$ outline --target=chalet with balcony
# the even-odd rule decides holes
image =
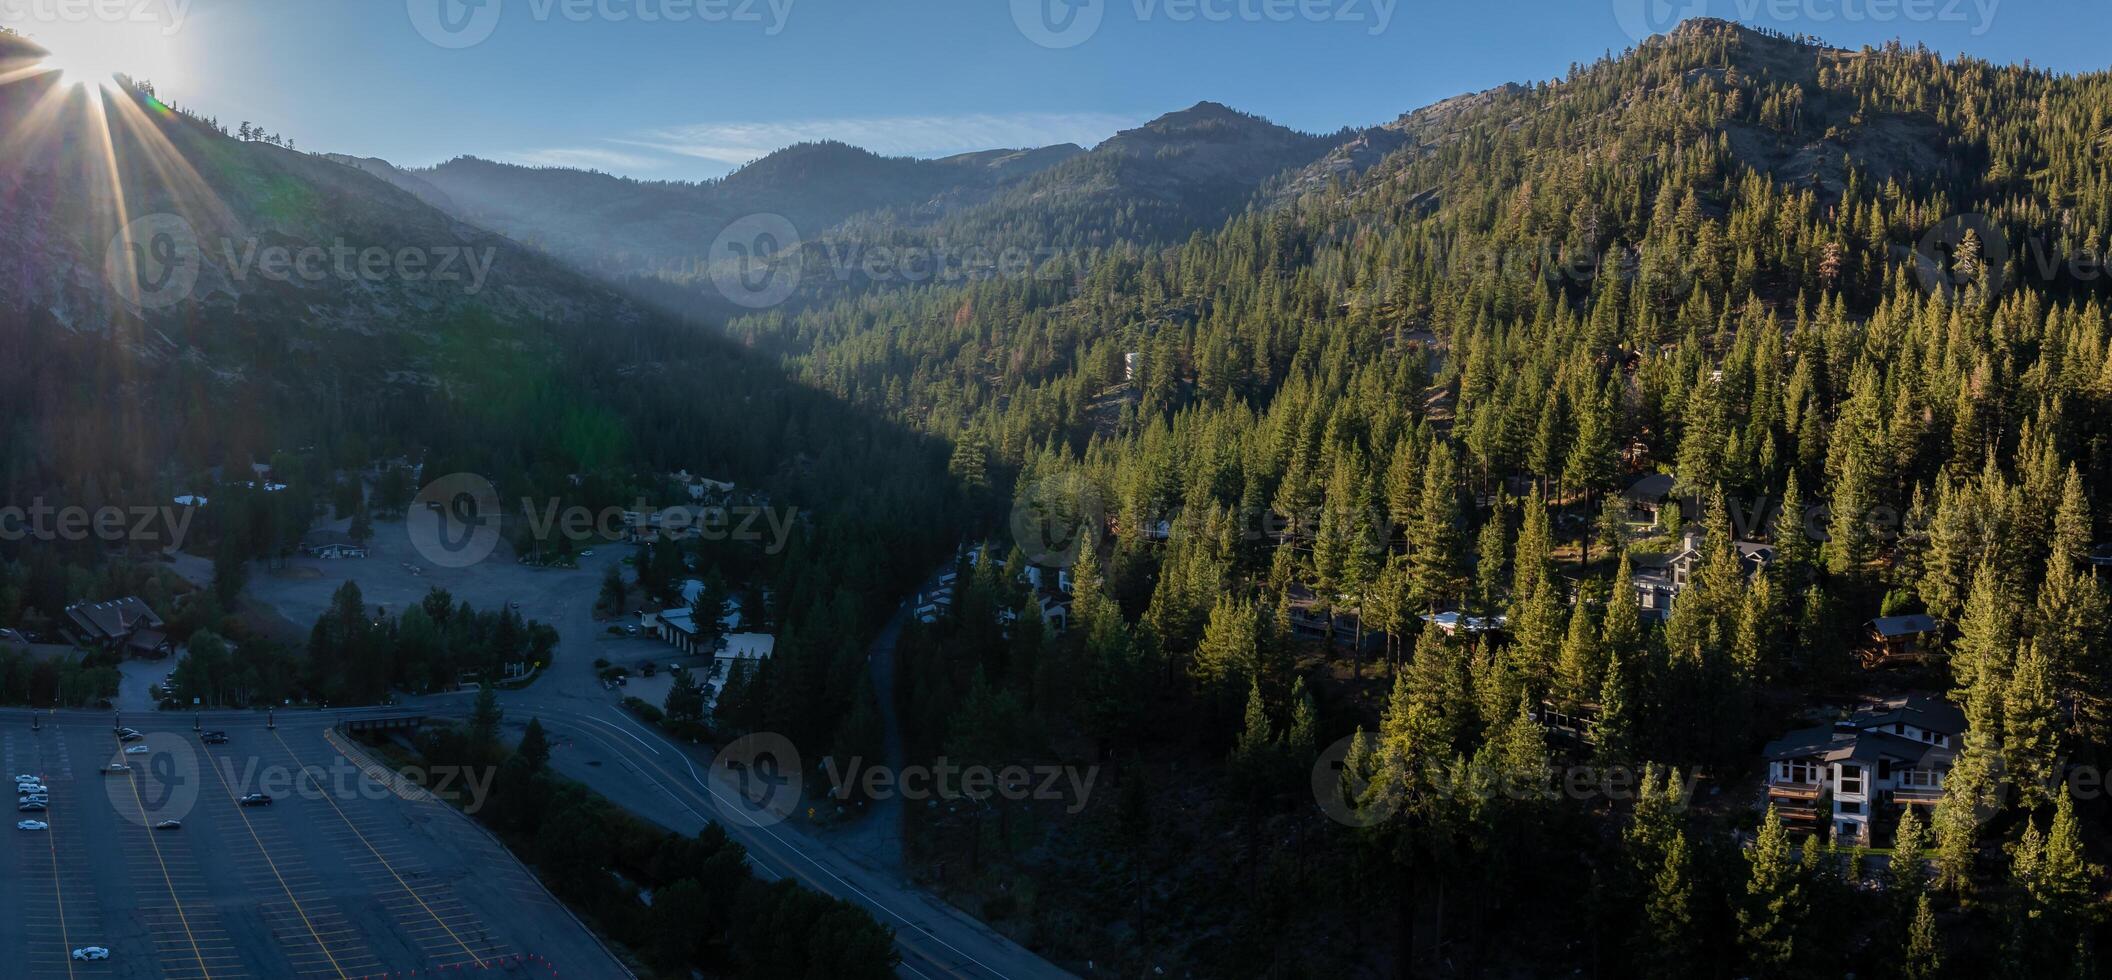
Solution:
[[[1691,524],[1682,532],[1679,550],[1669,555],[1655,554],[1638,555],[1633,558],[1632,582],[1645,621],[1659,621],[1669,616],[1672,605],[1702,566],[1706,531],[1698,524]],[[1747,541],[1735,542],[1742,570],[1748,578],[1759,574],[1775,560],[1776,552],[1771,545]]]
[[[1936,642],[1941,638],[1942,624],[1926,613],[1878,618],[1868,622],[1866,640],[1858,655],[1866,669],[1900,664],[1925,662],[1934,652]]]
[[[1871,846],[1874,820],[1888,831],[1905,806],[1933,808],[1942,797],[1943,783],[1955,761],[1965,729],[1964,713],[1939,697],[1916,694],[1869,701],[1840,722],[1789,733],[1767,746],[1767,799],[1785,825],[1794,831],[1828,834],[1838,844]]]

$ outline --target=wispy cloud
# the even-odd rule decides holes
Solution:
[[[752,123],[701,123],[669,127],[610,142],[737,167],[795,143],[836,140],[889,156],[930,157],[997,148],[1023,148],[1068,143],[1092,146],[1120,130],[1140,124],[1139,119],[1106,113],[1033,113],[1008,115],[980,114],[826,119]]]

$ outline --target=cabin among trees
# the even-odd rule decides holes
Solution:
[[[1798,833],[1816,833],[1840,845],[1873,846],[1878,828],[1889,835],[1904,807],[1932,808],[1942,800],[1944,783],[1955,763],[1966,729],[1965,715],[1958,708],[1932,695],[1914,694],[1867,702],[1841,721],[1789,733],[1766,746],[1768,804],[1785,827]]]

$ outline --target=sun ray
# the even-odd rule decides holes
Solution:
[[[133,93],[125,91],[106,101],[110,112],[115,116],[131,146],[139,149],[161,184],[167,188],[201,230],[207,227],[230,227],[235,223],[231,209],[171,140],[156,119],[140,108]]]

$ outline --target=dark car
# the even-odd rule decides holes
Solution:
[[[257,793],[242,796],[239,801],[240,805],[247,807],[269,806],[274,803],[274,798],[267,794]]]
[[[202,733],[201,740],[207,744],[225,744],[229,741],[227,733],[215,731]]]

